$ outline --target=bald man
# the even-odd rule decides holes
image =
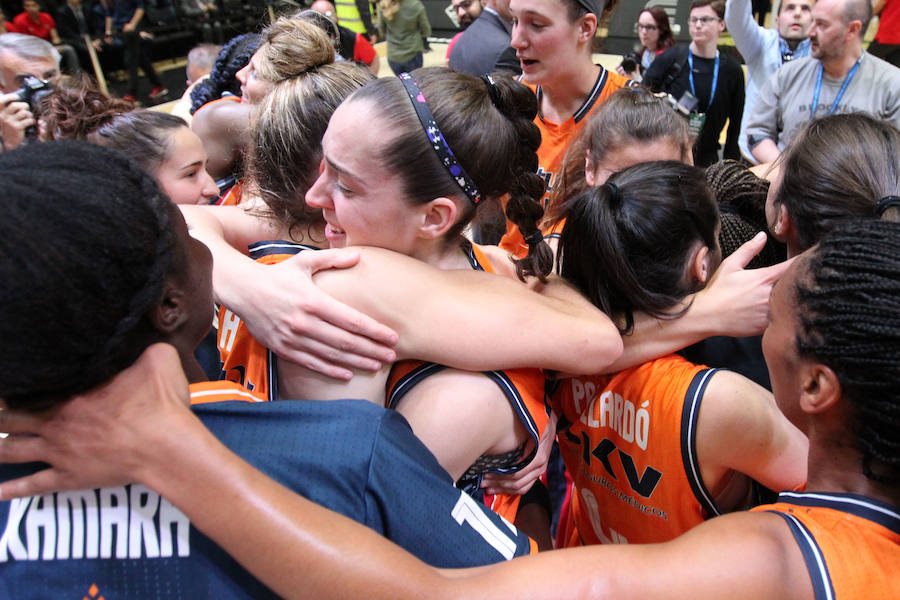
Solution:
[[[761,91],[746,129],[748,145],[754,157],[761,162],[771,162],[777,158],[802,125],[812,118],[838,113],[863,112],[891,123],[900,128],[900,69],[862,50],[863,37],[872,16],[872,7],[869,0],[818,0],[812,10],[812,24],[808,32],[811,48],[811,56],[790,62],[779,69],[768,81]]]

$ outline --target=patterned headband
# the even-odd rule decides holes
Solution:
[[[443,165],[457,184],[472,202],[476,204],[482,199],[475,183],[456,159],[449,145],[437,125],[432,114],[427,105],[425,99],[416,82],[409,73],[401,73],[398,77],[403,84],[412,102],[413,106],[432,147]]]

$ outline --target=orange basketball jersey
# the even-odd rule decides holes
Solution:
[[[189,386],[190,390],[191,405],[230,401],[259,402],[263,402],[267,400],[249,391],[241,385],[234,382],[221,380],[196,383]]]
[[[486,371],[482,373],[498,385],[511,404],[517,416],[527,431],[535,451],[548,420],[544,399],[544,373],[537,369],[513,369],[502,371]],[[387,386],[386,406],[393,409],[410,389],[423,379],[446,368],[444,365],[419,361],[407,360],[396,363],[391,372]],[[521,496],[503,494],[484,498],[487,505],[510,522],[514,522]],[[474,269],[495,273],[488,258],[475,244],[468,252],[469,260]],[[465,478],[457,484],[471,494],[478,495],[481,472]],[[533,456],[533,450],[514,465],[495,468],[489,470],[500,473],[513,473],[526,466]]]
[[[703,394],[715,370],[693,364],[673,354],[612,375],[575,378],[561,381],[551,396],[550,403],[559,416],[558,440],[563,461],[574,482],[567,546],[607,543],[652,543],[670,540],[719,512],[714,501],[702,481],[696,455],[696,425]]]
[[[540,112],[534,121],[541,133],[541,143],[537,153],[539,161],[538,174],[546,181],[546,190],[543,202],[545,206],[550,193],[560,173],[565,153],[596,107],[600,106],[617,90],[633,84],[629,79],[602,68],[587,99],[571,118],[560,124],[545,121]],[[519,257],[527,255],[528,249],[517,226],[507,219],[507,232],[503,237],[499,245],[503,249]],[[541,86],[530,86],[535,92],[540,107],[542,96]]]
[[[775,504],[756,507],[750,510],[773,512],[784,518],[803,554],[813,585],[816,600],[837,600],[853,598],[865,598],[869,600],[886,600],[900,598],[900,508],[858,494],[802,492],[782,492]]]
[[[271,401],[278,399],[277,384],[277,357],[253,337],[240,318],[223,305],[217,313],[217,342],[222,368],[220,378],[238,383],[258,396]],[[275,264],[287,259],[303,250],[317,250],[314,247],[287,241],[260,241],[249,246],[250,257],[263,264]]]

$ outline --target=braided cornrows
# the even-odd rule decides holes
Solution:
[[[797,302],[801,327],[796,340],[798,352],[829,366],[836,373],[846,398],[857,408],[856,423],[857,439],[863,454],[863,471],[868,478],[880,481],[900,482],[900,338],[900,224],[871,220],[855,220],[842,223],[824,236],[809,260],[805,277],[801,277],[797,287]],[[873,462],[887,466],[887,471],[872,472]]]
[[[161,300],[165,276],[178,264],[174,263],[176,238],[170,229],[171,203],[159,191],[154,181],[119,153],[88,144],[64,141],[35,144],[0,156],[0,197],[4,198],[5,216],[0,222],[0,278],[5,284],[0,299],[0,361],[5,370],[0,382],[0,395],[11,405],[39,408],[96,386],[132,363],[154,338],[146,313]]]

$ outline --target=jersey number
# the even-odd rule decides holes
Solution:
[[[459,525],[467,524],[507,560],[512,559],[515,555],[517,546],[516,541],[495,524],[481,506],[467,494],[460,492],[460,497],[452,510],[451,515]],[[504,520],[504,524],[508,526],[513,533],[517,530]]]

